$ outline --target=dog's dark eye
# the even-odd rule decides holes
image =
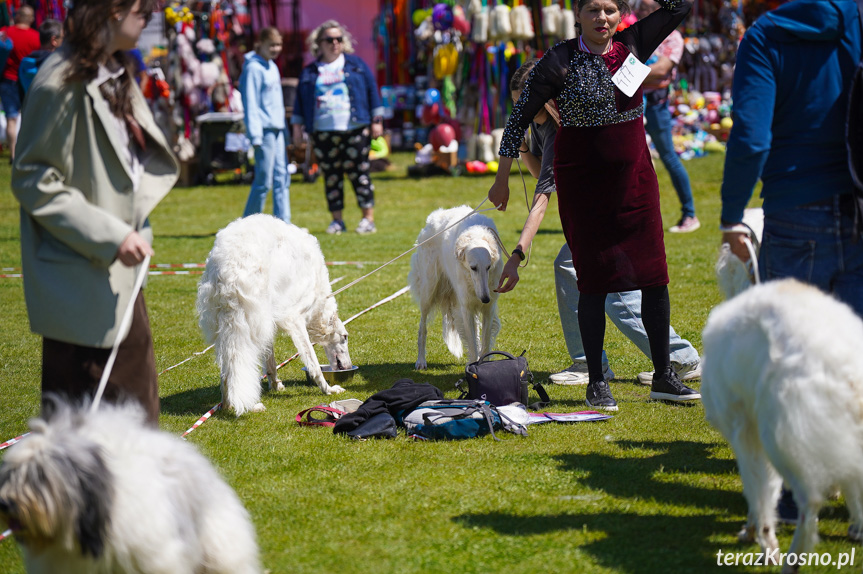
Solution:
[[[487,271],[490,270],[490,265],[486,267],[488,268],[486,269]]]
[[[472,271],[476,271],[477,269],[477,267],[475,266],[471,266],[470,268]]]

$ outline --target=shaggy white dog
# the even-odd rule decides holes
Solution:
[[[848,306],[812,287],[790,279],[756,285],[713,309],[703,334],[704,346],[702,400],[708,421],[727,438],[736,455],[748,506],[748,521],[740,539],[756,539],[766,552],[779,547],[775,534],[775,511],[783,478],[792,490],[801,515],[789,552],[797,554],[810,551],[817,541],[817,515],[827,496],[838,486],[844,495],[853,524],[863,524],[863,331],[863,322]]]
[[[432,237],[431,241],[420,246],[412,256],[409,280],[412,294],[419,305],[421,314],[418,335],[418,357],[415,367],[421,370],[427,368],[426,353],[427,322],[437,308],[442,314],[443,338],[450,352],[459,359],[463,354],[462,341],[467,345],[469,362],[477,361],[480,356],[492,350],[500,325],[497,310],[497,294],[492,288],[498,284],[503,265],[499,250],[495,224],[490,218],[477,213],[471,215],[450,229],[433,237],[472,211],[468,205],[450,209],[438,209],[428,216],[426,225],[417,238],[418,244]]]
[[[349,355],[346,329],[339,319],[324,258],[316,238],[295,226],[267,214],[257,214],[236,220],[218,233],[198,289],[197,307],[200,318],[200,326],[209,342],[215,344],[216,360],[220,368],[223,408],[234,410],[238,416],[247,411],[259,412],[265,409],[261,401],[260,360],[265,357],[270,390],[283,390],[283,385],[277,378],[273,344],[277,329],[288,333],[311,377],[325,394],[344,392],[341,386],[331,386],[325,381],[312,343],[321,344],[334,371],[352,367]]]
[[[206,459],[190,443],[143,425],[144,415],[138,405],[104,405],[93,413],[52,400],[47,406],[48,417],[30,421],[31,434],[9,449],[0,468],[0,521],[13,530],[20,545],[27,572],[45,574],[251,574],[261,572],[254,528],[238,497]]]

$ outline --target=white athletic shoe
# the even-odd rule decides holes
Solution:
[[[552,383],[562,385],[584,385],[588,384],[588,370],[586,362],[579,361],[574,363],[569,367],[560,372],[550,375],[549,379]],[[607,364],[603,368],[603,374],[606,381],[614,379],[615,375]]]
[[[702,372],[700,361],[695,362],[695,363],[683,365],[679,364],[672,364],[681,382],[682,381],[690,381],[700,379]],[[647,385],[652,385],[653,379],[653,374],[652,370],[647,372],[642,372],[637,375],[637,380],[640,384]]]

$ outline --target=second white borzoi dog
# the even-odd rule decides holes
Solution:
[[[191,444],[144,425],[144,413],[135,403],[119,406],[104,404],[94,413],[50,399],[45,410],[51,414],[30,422],[31,433],[9,449],[0,468],[0,529],[11,528],[20,546],[25,566],[29,574],[256,574],[261,572],[254,527],[237,495],[212,466]]]
[[[468,205],[451,209],[438,209],[428,216],[426,225],[417,238],[418,245],[430,238],[435,237],[420,246],[412,256],[409,279],[412,295],[419,305],[421,314],[418,335],[418,356],[415,367],[421,370],[427,368],[426,355],[427,322],[438,308],[442,315],[443,338],[450,352],[459,359],[463,354],[462,341],[468,348],[468,362],[473,362],[492,349],[501,325],[497,313],[497,294],[494,290],[499,281],[503,267],[494,221],[476,212],[450,229],[440,232],[469,214],[472,210]]]
[[[322,345],[333,371],[352,367],[348,349],[348,334],[338,315],[324,258],[316,238],[295,226],[267,214],[258,214],[236,220],[218,233],[198,289],[197,307],[201,326],[207,340],[215,345],[216,360],[220,368],[223,408],[234,410],[238,416],[247,411],[260,412],[266,407],[260,402],[261,390],[260,361],[265,358],[270,390],[283,390],[283,385],[277,378],[273,344],[277,329],[288,333],[311,377],[326,395],[345,391],[341,386],[327,384],[312,344]]]
[[[775,534],[776,510],[783,478],[790,487],[799,509],[799,522],[789,551],[793,554],[811,551],[817,540],[817,512],[837,486],[845,496],[853,524],[863,525],[863,337],[863,322],[848,306],[813,287],[790,279],[753,286],[713,309],[703,333],[704,350],[702,400],[708,421],[726,437],[735,452],[749,510],[747,524],[740,536],[742,540],[756,539],[766,553],[779,547]]]

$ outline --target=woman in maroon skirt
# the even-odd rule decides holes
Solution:
[[[657,180],[644,136],[642,92],[640,86],[628,97],[613,78],[616,72],[629,75],[632,55],[643,64],[662,41],[684,20],[691,6],[683,0],[658,0],[663,8],[615,35],[621,17],[631,10],[626,0],[578,0],[576,15],[582,36],[560,43],[546,53],[530,75],[508,121],[500,149],[501,160],[496,178],[488,196],[503,211],[509,196],[508,182],[512,159],[518,157],[523,135],[532,118],[548,100],[554,99],[562,122],[556,138],[554,168],[560,215],[565,236],[571,250],[581,292],[578,315],[589,373],[586,402],[591,407],[617,411],[617,405],[602,374],[601,355],[605,331],[604,303],[607,293],[640,289],[643,296],[643,320],[650,344],[655,373],[650,398],[675,401],[699,399],[699,393],[682,384],[671,366],[669,356],[670,309],[667,272]]]

